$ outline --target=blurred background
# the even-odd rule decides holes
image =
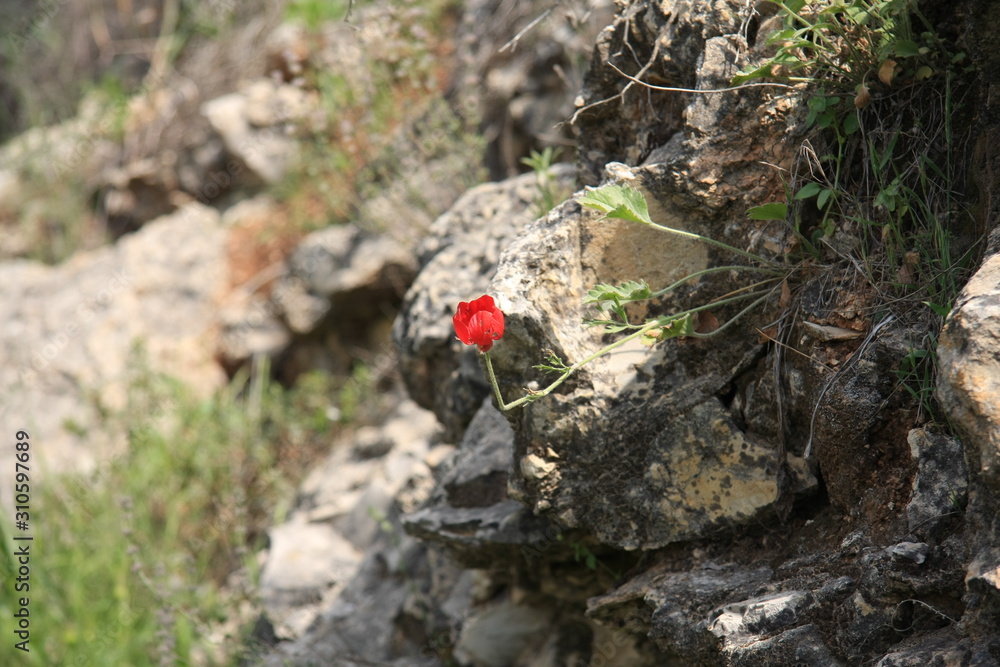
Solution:
[[[9,632],[18,597],[13,590],[13,471],[0,479],[3,536],[0,664],[248,664],[261,646],[259,575],[268,548],[267,527],[281,523],[295,502],[295,488],[334,448],[383,420],[403,401],[390,329],[404,293],[417,272],[421,238],[430,225],[472,185],[535,171],[538,214],[570,191],[546,176],[550,164],[573,159],[573,135],[561,122],[571,114],[597,29],[611,17],[609,3],[466,2],[455,0],[368,1],[102,0],[0,1],[0,320],[0,413],[5,434],[30,433],[30,520],[21,534],[32,534],[30,653],[15,649]],[[3,452],[3,470],[14,470],[13,450]]]

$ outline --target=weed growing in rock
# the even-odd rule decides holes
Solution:
[[[550,171],[553,164],[554,151],[552,147],[546,147],[541,154],[533,150],[529,157],[521,159],[522,164],[532,168],[535,174],[538,191],[538,197],[536,203],[536,217],[542,217],[554,208],[564,197]]]
[[[649,216],[647,203],[642,193],[630,187],[611,184],[590,190],[579,199],[580,203],[603,213],[605,218],[615,218],[647,225],[662,232],[709,244],[753,261],[755,264],[712,267],[689,275],[662,289],[653,292],[645,281],[628,281],[620,285],[599,284],[589,291],[584,303],[595,306],[598,316],[584,321],[585,326],[599,327],[608,334],[631,332],[570,366],[557,356],[549,356],[546,363],[534,366],[540,370],[558,374],[558,378],[543,389],[529,392],[524,396],[507,404],[502,398],[489,355],[494,340],[481,325],[479,334],[483,343],[469,332],[474,311],[467,302],[460,304],[454,320],[457,335],[465,344],[479,344],[499,407],[506,411],[546,396],[558,387],[583,366],[637,338],[648,346],[677,337],[707,338],[722,332],[769,298],[787,272],[775,262],[708,237],[655,223]],[[765,274],[763,280],[706,304],[671,314],[650,318],[643,322],[631,322],[624,306],[629,303],[654,299],[664,296],[690,281],[713,272],[747,271]],[[707,311],[724,305],[747,301],[748,305],[726,323],[720,324]],[[494,309],[492,297],[485,296],[473,303],[488,299],[488,306]]]
[[[941,37],[913,0],[855,0],[851,2],[784,0],[774,3],[779,13],[770,22],[779,24],[766,39],[773,54],[746,67],[732,82],[737,85],[757,78],[806,86],[810,92],[806,125],[814,131],[803,146],[787,187],[787,204],[778,202],[750,209],[752,219],[786,220],[812,258],[841,264],[862,277],[876,310],[895,312],[901,324],[924,321],[931,333],[919,334],[898,368],[899,384],[917,401],[921,417],[933,416],[932,399],[936,376],[935,335],[971,268],[977,263],[982,239],[955,193],[962,190],[963,173],[959,167],[966,139],[955,136],[956,115],[964,114],[962,77],[969,72],[965,55]]]

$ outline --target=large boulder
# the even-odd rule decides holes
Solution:
[[[122,240],[118,245],[78,255],[63,265],[51,267],[23,260],[0,265],[0,308],[6,325],[0,334],[0,347],[7,362],[0,371],[0,404],[4,426],[12,432],[21,428],[31,434],[37,464],[49,471],[86,471],[114,449],[101,430],[101,413],[120,411],[126,406],[126,391],[137,361],[131,354],[135,344],[141,343],[152,369],[175,376],[206,395],[223,384],[226,376],[213,358],[216,308],[229,286],[225,234],[216,211],[193,203],[152,223],[140,232]],[[2,497],[11,498],[7,486]]]
[[[460,343],[455,337],[451,318],[458,303],[476,298],[487,291],[501,251],[521,229],[537,216],[540,199],[539,185],[534,174],[526,174],[498,183],[483,184],[466,192],[449,211],[435,221],[419,250],[420,272],[406,296],[394,326],[394,338],[400,349],[400,364],[403,377],[414,400],[423,407],[433,410],[453,441],[458,439],[489,391],[478,363],[476,350]],[[570,165],[555,165],[552,170],[553,179],[562,187],[567,187],[573,178]]]
[[[709,534],[735,523],[752,523],[787,506],[789,494],[816,485],[804,462],[787,454],[781,427],[749,428],[733,390],[749,376],[764,376],[766,351],[756,334],[778,315],[778,292],[714,339],[663,344],[649,351],[637,340],[587,365],[553,394],[512,415],[516,436],[514,495],[540,512],[551,512],[562,525],[590,530],[603,542],[627,549],[649,549]],[[794,96],[745,91],[739,94],[682,96],[643,90],[616,97],[627,81],[604,65],[611,53],[630,54],[632,71],[648,63],[648,76],[692,88],[723,89],[737,70],[741,2],[703,11],[680,3],[637,3],[625,9],[599,38],[580,113],[583,182],[612,179],[637,188],[647,196],[653,221],[765,253],[780,251],[785,241],[779,228],[746,221],[744,210],[781,189],[773,171],[760,165],[761,156],[775,164],[790,164],[797,125]],[[593,284],[645,279],[656,290],[710,266],[740,264],[740,258],[704,244],[671,236],[641,225],[603,219],[570,201],[531,225],[506,249],[490,289],[508,317],[507,333],[493,355],[507,401],[525,388],[543,388],[550,380],[531,368],[552,353],[570,365],[613,341],[580,323],[591,314],[581,300]],[[754,282],[760,275],[736,271],[707,275],[631,315],[636,318],[698,306]],[[667,121],[656,133],[622,120],[620,109],[646,103],[647,95],[670,102]],[[712,309],[720,323],[736,316],[749,302]],[[640,167],[608,162],[620,158]]]
[[[802,461],[784,457],[776,440],[740,427],[724,403],[728,390],[763,352],[752,330],[774,314],[763,303],[747,320],[719,335],[718,339],[665,344],[650,350],[637,340],[591,362],[552,394],[510,415],[516,429],[514,495],[540,512],[551,512],[562,525],[590,530],[604,542],[626,549],[649,549],[705,535],[735,523],[759,521],[790,490],[815,484]],[[591,284],[644,278],[657,289],[708,266],[712,257],[706,246],[692,242],[678,242],[648,227],[618,221],[610,222],[569,202],[533,224],[505,251],[491,288],[507,318],[507,331],[493,353],[502,391],[510,401],[523,389],[543,388],[551,379],[531,368],[551,352],[570,365],[613,341],[581,323],[589,315],[581,299]],[[729,274],[697,281],[685,295],[693,307],[738,287],[738,279]],[[702,231],[709,222],[693,212],[669,212],[652,196],[652,218]],[[735,316],[745,304],[715,309],[720,322]],[[683,303],[675,297],[650,307],[660,312]],[[649,171],[635,170],[635,183]]]

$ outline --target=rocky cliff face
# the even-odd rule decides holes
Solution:
[[[260,583],[263,612],[255,637],[263,664],[662,665],[1000,665],[1000,615],[1000,234],[979,245],[979,232],[994,227],[1000,187],[990,147],[1000,119],[987,83],[998,68],[991,39],[998,21],[993,3],[921,3],[925,16],[945,17],[976,67],[959,133],[981,139],[968,160],[970,223],[949,230],[982,261],[939,330],[937,386],[906,392],[901,363],[938,327],[912,301],[883,299],[850,256],[862,233],[848,225],[822,236],[813,255],[801,260],[806,237],[782,221],[748,219],[747,208],[785,198],[786,181],[801,165],[815,89],[755,87],[720,93],[746,63],[774,50],[763,25],[775,14],[771,3],[636,0],[574,6],[568,16],[528,25],[552,8],[536,3],[468,2],[464,7],[454,98],[478,109],[490,138],[487,163],[498,177],[510,171],[539,128],[565,118],[575,137],[576,163],[553,166],[547,177],[568,189],[614,182],[639,189],[657,223],[711,237],[793,268],[745,315],[735,303],[712,308],[709,329],[744,315],[715,336],[624,346],[584,367],[549,396],[506,414],[496,409],[478,352],[455,341],[450,318],[456,303],[490,292],[507,316],[507,331],[491,354],[506,399],[550,381],[536,366],[550,353],[573,364],[614,339],[582,326],[585,293],[593,285],[641,278],[658,288],[708,268],[733,265],[629,312],[634,317],[656,316],[756,288],[749,262],[705,244],[668,237],[646,226],[601,218],[572,197],[540,216],[538,174],[526,174],[464,190],[459,163],[440,157],[412,167],[430,174],[422,239],[398,225],[399,193],[411,193],[421,182],[406,173],[363,206],[355,223],[314,232],[262,279],[274,286],[264,294],[252,280],[235,290],[224,278],[227,242],[247,219],[271,215],[273,202],[255,198],[220,214],[192,202],[109,248],[52,269],[21,261],[0,266],[5,305],[39,295],[55,307],[51,320],[8,305],[6,320],[17,324],[0,341],[11,357],[41,352],[37,369],[0,377],[27,398],[19,414],[45,409],[85,424],[94,416],[78,407],[86,384],[103,383],[110,403],[126,357],[92,353],[109,330],[147,338],[156,363],[176,368],[172,340],[190,347],[191,377],[209,388],[256,354],[277,357],[285,374],[343,363],[348,343],[372,331],[379,314],[401,302],[393,330],[406,398],[383,426],[358,432],[309,475],[286,522],[273,528]],[[274,180],[272,150],[295,150],[294,142],[271,128],[309,124],[316,101],[286,82],[258,81],[228,96],[204,101],[201,129],[214,128],[211,159],[198,167],[202,184],[227,150],[248,179]],[[578,54],[581,22],[588,9],[605,18],[584,80],[558,75]],[[108,302],[75,312],[66,280],[108,290]],[[55,432],[44,435],[67,451],[87,443]],[[274,141],[244,156],[238,149],[262,133]],[[116,192],[133,194],[140,178],[120,174]],[[62,345],[73,353],[47,354],[24,341]],[[804,203],[789,216],[821,227]],[[939,414],[931,421],[924,410],[933,390]],[[183,273],[187,282],[171,287],[166,273]],[[263,99],[282,103],[277,117]]]
[[[993,348],[994,259],[987,259],[958,300],[941,336],[938,397],[955,430],[921,423],[916,403],[900,395],[899,364],[928,325],[910,312],[864,310],[865,289],[851,288],[849,274],[809,272],[797,278],[794,320],[778,295],[725,335],[668,347],[625,347],[590,364],[553,394],[507,415],[508,429],[489,400],[481,407],[453,459],[465,482],[459,494],[452,471],[443,474],[424,508],[402,519],[407,532],[444,548],[464,566],[492,569],[494,582],[506,582],[508,601],[526,591],[553,619],[569,613],[580,627],[590,664],[716,664],[751,665],[958,662],[986,665],[1000,660],[999,648],[986,629],[994,621],[996,548],[994,484],[996,370],[984,355]],[[755,89],[724,95],[689,95],[631,87],[604,63],[672,88],[721,89],[755,50],[766,48],[744,3],[716,3],[710,8],[679,3],[626,3],[598,40],[590,73],[577,103],[581,183],[624,182],[645,192],[654,220],[766,253],[790,243],[779,228],[745,220],[743,211],[780,193],[778,171],[761,165],[791,166],[804,129],[801,93]],[[579,327],[586,314],[579,298],[596,282],[616,283],[641,276],[660,286],[724,260],[701,245],[659,239],[649,228],[600,219],[571,200],[526,226],[505,248],[489,289],[508,318],[505,337],[492,354],[505,396],[548,383],[533,367],[544,352],[574,362],[602,345],[602,337]],[[460,641],[454,655],[475,664],[563,664],[572,653],[558,653],[560,623],[550,620],[548,640],[524,638],[522,658],[492,662]],[[737,272],[697,282],[677,300],[697,304],[749,284]],[[405,354],[433,336],[412,309],[397,324]],[[788,327],[779,340],[757,334],[776,322]],[[601,626],[617,628],[614,643],[595,641]],[[461,424],[461,415],[439,403],[438,417]],[[437,358],[436,373],[461,368],[459,361]],[[496,451],[499,441],[510,455],[506,468]],[[716,314],[724,322],[739,310],[720,308]],[[521,558],[511,558],[510,544],[521,545]],[[507,604],[495,599],[479,613]]]

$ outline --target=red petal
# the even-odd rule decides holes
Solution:
[[[503,313],[495,305],[493,298],[487,294],[471,302],[460,302],[453,318],[453,323],[457,336],[463,343],[478,346],[481,352],[487,352],[492,346],[494,341],[500,339],[503,335],[505,326]]]
[[[468,319],[460,308],[453,318],[453,323],[457,337],[462,342],[466,344],[473,344],[469,336],[468,323]]]
[[[495,304],[493,298],[488,295],[483,295],[483,296],[469,303],[470,309],[473,312],[495,309]]]

